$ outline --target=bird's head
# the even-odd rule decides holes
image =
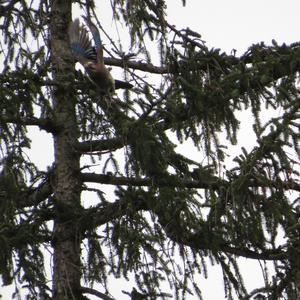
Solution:
[[[84,66],[88,72],[96,73],[98,71],[97,64],[95,62],[89,61],[88,62],[84,64]]]

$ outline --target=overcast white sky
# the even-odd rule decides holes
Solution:
[[[233,49],[237,50],[239,54],[243,53],[251,44],[265,41],[269,45],[274,38],[278,43],[286,42],[291,43],[300,40],[299,23],[300,1],[294,0],[250,0],[186,0],[187,4],[185,8],[182,9],[181,0],[168,0],[168,19],[170,23],[176,25],[177,29],[189,27],[193,30],[199,32],[209,47],[220,48],[228,53]],[[30,153],[36,162],[44,168],[52,162],[52,145],[50,144],[46,134],[41,134],[38,139],[34,139],[34,143]],[[216,269],[209,272],[210,279],[198,281],[204,289],[204,298],[220,300],[224,299],[222,282],[220,280],[222,275],[215,273]],[[254,288],[258,277],[257,270],[250,268],[248,263],[245,269],[252,279],[251,281]],[[101,15],[105,16],[105,8],[103,8],[101,2],[105,5],[104,1],[96,1],[101,7]],[[124,294],[121,299],[128,299]],[[108,32],[110,28],[105,28]]]
[[[209,46],[221,48],[229,52],[234,48],[240,51],[244,51],[253,43],[264,41],[270,45],[272,38],[279,42],[291,43],[299,40],[299,16],[300,2],[296,0],[288,0],[284,1],[278,0],[253,0],[249,1],[243,0],[228,0],[224,1],[220,0],[186,0],[187,4],[184,10],[180,9],[181,0],[168,0],[168,14],[173,23],[184,27],[189,26],[200,33]]]

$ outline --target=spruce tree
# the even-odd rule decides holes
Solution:
[[[197,281],[197,275],[206,276],[211,264],[221,266],[226,296],[230,299],[300,299],[299,149],[299,92],[300,44],[253,44],[243,55],[227,54],[218,49],[207,47],[199,34],[191,29],[180,29],[169,23],[166,16],[166,6],[163,0],[111,0],[111,12],[115,24],[125,26],[130,42],[130,50],[104,33],[111,29],[102,27],[97,8],[101,11],[101,1],[85,0],[46,0],[24,1],[11,0],[0,2],[1,53],[0,126],[1,165],[0,182],[0,272],[3,286],[17,285],[16,294],[25,295],[30,299],[78,300],[96,296],[101,299],[114,299],[109,283],[112,278],[130,279],[123,299],[190,299],[192,294],[201,299],[201,287]],[[88,14],[98,25],[106,42],[105,64],[122,71],[122,79],[130,82],[134,87],[109,96],[101,93],[81,69],[76,68],[70,48],[68,27],[72,19],[72,5],[83,14]],[[41,170],[25,154],[31,143],[28,126],[34,126],[49,134],[49,142],[54,144],[54,160],[47,170]],[[251,111],[256,142],[250,151],[242,148],[229,166],[227,145],[237,145],[240,126],[239,113],[245,110]],[[265,282],[253,290],[247,290],[239,267],[239,257],[261,262]],[[177,151],[176,144],[193,143],[198,152],[197,159]],[[277,117],[261,118],[266,110],[278,110]],[[50,253],[52,262],[50,272],[44,258]],[[157,51],[148,49],[150,45],[158,45]],[[154,63],[151,57],[159,57],[159,63]],[[113,193],[107,192],[107,186],[113,187]]]

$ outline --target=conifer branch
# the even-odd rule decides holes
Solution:
[[[138,186],[153,186],[154,184],[153,179],[149,178],[125,177],[121,176],[114,176],[110,174],[105,174],[107,175],[102,174],[90,173],[81,173],[81,177],[84,182],[91,182],[112,185]],[[207,188],[218,189],[225,185],[226,187],[228,184],[227,182],[216,177],[212,181],[211,179],[201,180],[186,180],[182,179],[180,180],[176,177],[172,175],[168,175],[167,177],[160,179],[155,179],[155,186],[163,187],[164,186],[175,187],[179,185],[180,186],[188,188],[196,188],[205,189]]]
[[[180,227],[177,223],[175,225],[173,220],[165,220],[165,216],[159,217],[158,219],[162,227],[166,229],[165,232],[168,237],[175,242],[181,244],[185,245],[190,247],[196,251],[203,250],[209,250],[214,251],[217,249],[223,252],[238,256],[252,259],[275,260],[281,260],[287,258],[287,253],[280,249],[262,249],[260,253],[249,249],[231,246],[226,242],[225,242],[221,236],[215,234],[213,230],[205,231],[208,229],[199,229],[199,232],[195,234],[191,233],[184,228]],[[202,227],[209,227],[207,224]]]
[[[104,58],[104,60],[105,64],[119,67],[124,68],[124,66],[137,70],[155,74],[165,74],[169,72],[168,68],[166,67],[162,67],[156,66],[150,63],[146,63],[139,61],[126,60],[113,58]]]
[[[96,296],[97,297],[104,300],[114,300],[114,298],[112,298],[103,293],[91,288],[85,287],[81,287],[81,291],[84,293],[85,293]]]
[[[40,203],[46,200],[53,192],[53,190],[50,177],[44,181],[37,186],[35,187],[30,187],[26,189],[22,190],[18,196],[18,200],[16,203],[18,208],[20,208],[36,206]]]
[[[207,173],[205,177],[198,180],[184,179],[178,179],[178,177],[171,175],[162,179],[155,179],[155,186],[162,187],[166,186],[170,187],[174,187],[178,186],[186,188],[205,189],[209,188],[213,190],[218,190],[223,188],[227,188],[230,186],[230,182],[227,181],[214,176],[209,177]],[[114,176],[111,174],[83,173],[80,174],[81,178],[83,182],[90,182],[111,185],[137,186],[153,186],[154,184],[153,179],[149,178],[127,177],[123,176]],[[300,192],[300,185],[293,181],[269,182],[260,182],[250,179],[248,183],[248,188],[270,188],[277,187],[277,183],[282,188],[286,190],[292,190]]]
[[[104,151],[108,150],[113,151],[115,150],[123,147],[125,143],[121,138],[110,138],[112,139],[86,141],[78,143],[76,146],[77,151],[82,152],[80,153],[85,153],[97,151]]]
[[[179,224],[173,217],[172,213],[167,214],[158,210],[151,207],[151,201],[145,194],[138,196],[129,203],[127,198],[118,200],[113,203],[106,203],[95,208],[87,209],[81,219],[81,228],[86,229],[84,230],[95,228],[112,220],[124,216],[128,211],[128,205],[137,212],[138,210],[151,211],[158,216],[158,220],[168,238],[176,243],[190,247],[195,251],[204,250],[209,250],[214,251],[218,248],[221,252],[252,259],[275,260],[283,260],[288,256],[281,248],[273,249],[263,249],[259,252],[244,248],[231,246],[226,242],[212,230],[206,231],[200,228],[209,227],[208,225],[199,226],[199,233],[190,233],[188,229],[179,225]],[[152,202],[156,202],[152,198]],[[165,218],[168,214],[169,218]]]
[[[46,132],[53,133],[57,131],[58,129],[51,119],[47,118],[24,117],[22,117],[2,116],[0,121],[1,121],[5,123],[9,123],[21,125],[30,126],[37,126],[41,129],[45,130]]]

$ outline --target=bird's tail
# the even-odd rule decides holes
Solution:
[[[126,82],[119,80],[115,80],[115,89],[130,89],[134,86],[128,82]]]

